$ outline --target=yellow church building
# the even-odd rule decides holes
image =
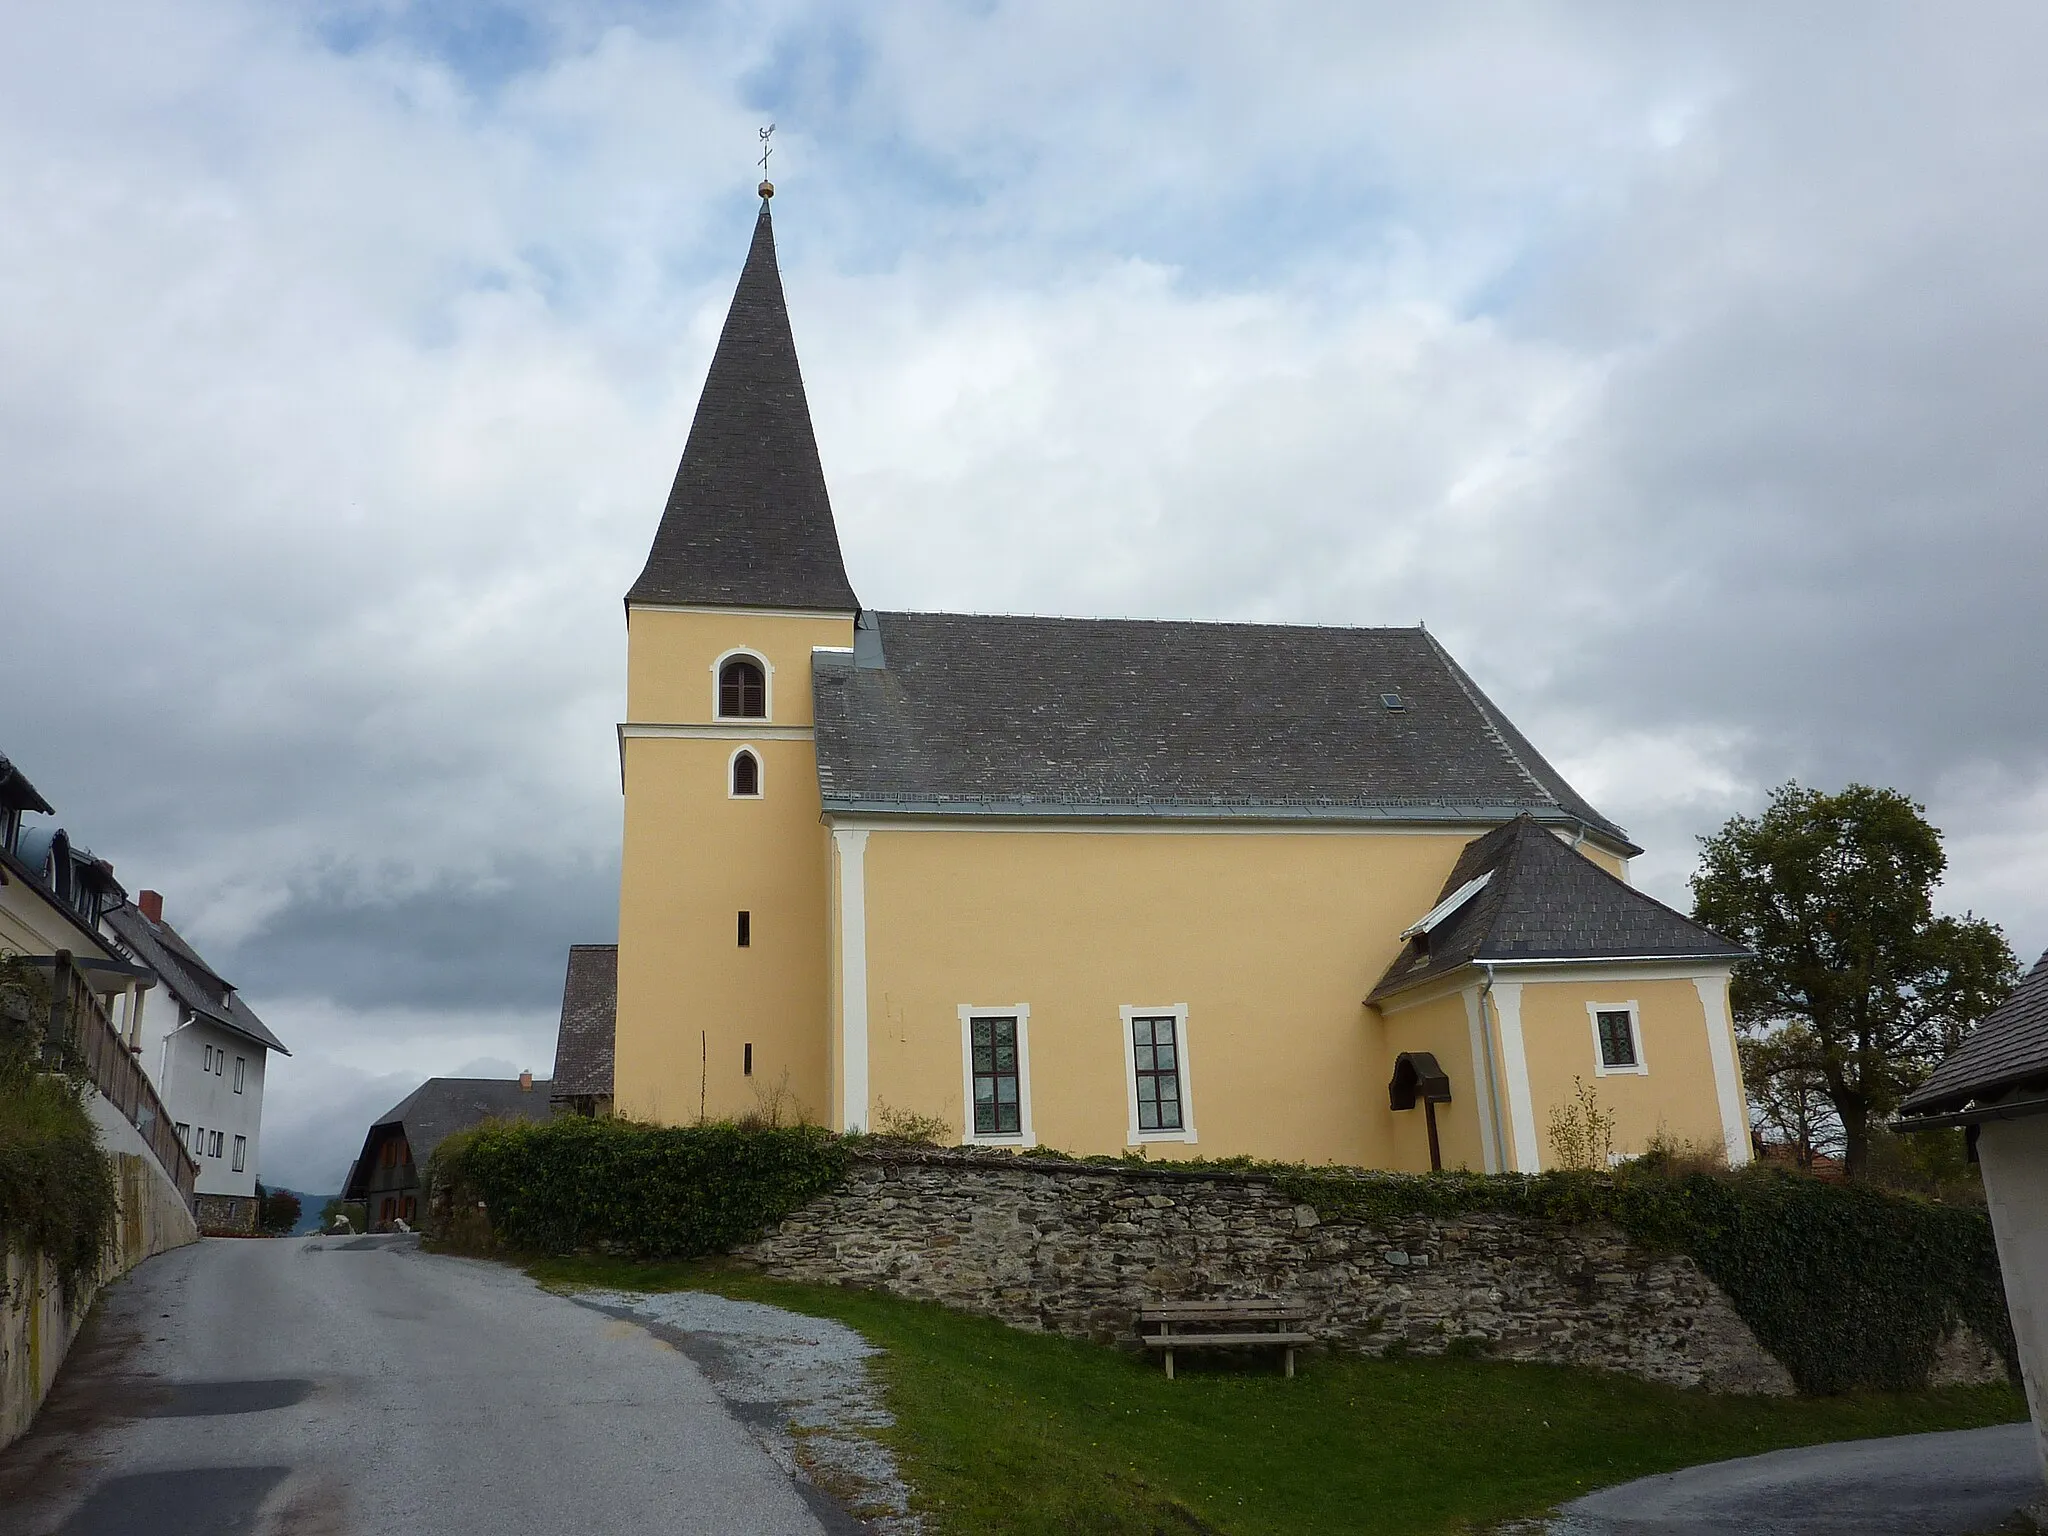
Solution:
[[[617,1113],[673,1124],[779,1108],[840,1129],[872,1128],[898,1114],[937,1118],[961,1144],[1168,1157],[1241,1155],[1403,1169],[1535,1170],[1555,1164],[1548,1120],[1582,1082],[1615,1117],[1618,1154],[1661,1136],[1748,1159],[1749,1138],[1727,990],[1739,949],[1629,885],[1629,837],[1576,793],[1425,629],[1000,617],[864,609],[845,571],[781,285],[765,184],[751,246],[648,560],[628,595],[628,718],[619,728],[625,803],[613,1089]]]

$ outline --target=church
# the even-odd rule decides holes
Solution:
[[[1622,1157],[1660,1137],[1747,1161],[1750,1145],[1727,983],[1743,951],[1630,885],[1631,839],[1574,790],[1426,629],[1009,617],[867,609],[845,570],[781,282],[766,182],[751,244],[646,565],[627,595],[628,717],[618,728],[624,803],[612,1108],[664,1124],[768,1113],[853,1130],[938,1122],[948,1143],[1160,1158],[1240,1156],[1399,1169],[1537,1170],[1557,1165],[1551,1114],[1590,1089]]]

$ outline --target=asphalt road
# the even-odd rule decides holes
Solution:
[[[166,1536],[289,1533],[293,1536],[500,1536],[523,1532],[811,1536],[851,1527],[813,1491],[792,1481],[728,1412],[692,1362],[637,1325],[543,1292],[508,1268],[419,1253],[416,1238],[207,1240],[149,1261],[108,1291],[31,1433],[0,1455],[0,1531],[9,1536]]]
[[[1605,1489],[1571,1502],[1549,1529],[1555,1536],[1855,1536],[1965,1536],[1993,1531],[2022,1507],[2040,1502],[2046,1492],[2032,1427],[2024,1423],[1983,1429],[1835,1443],[1704,1465]]]

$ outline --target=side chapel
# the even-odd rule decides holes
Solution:
[[[1554,1162],[1548,1116],[1584,1082],[1616,1118],[1616,1152],[1639,1152],[1654,1135],[1750,1155],[1727,983],[1741,950],[1629,884],[1635,844],[1566,782],[1427,630],[1016,617],[867,610],[845,572],[780,280],[766,182],[750,248],[646,566],[627,594],[628,718],[618,729],[625,803],[613,1083],[617,1113],[674,1124],[780,1108],[841,1129],[873,1128],[898,1113],[938,1118],[965,1144],[1163,1157],[1240,1155],[1402,1169],[1536,1170]]]

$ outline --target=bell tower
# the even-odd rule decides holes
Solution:
[[[754,235],[645,567],[627,595],[628,705],[619,735],[625,800],[620,911],[615,1103],[618,1114],[674,1124],[770,1111],[829,1121],[828,855],[812,736],[811,652],[850,649],[859,606],[845,572],[778,270],[770,209],[773,186],[764,181]]]

